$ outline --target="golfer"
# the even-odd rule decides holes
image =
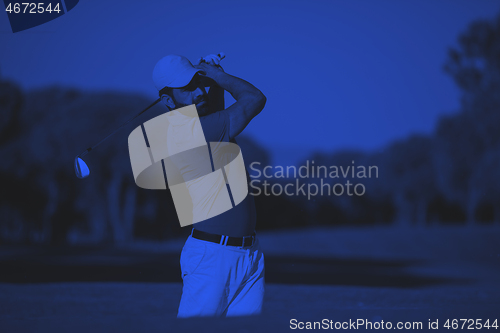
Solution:
[[[183,283],[182,295],[177,317],[208,316],[231,316],[252,315],[261,313],[264,291],[264,257],[255,234],[256,215],[253,195],[247,195],[243,201],[223,213],[194,224],[191,234],[186,241],[182,251],[180,261]],[[194,65],[184,56],[170,55],[163,58],[157,63],[153,72],[153,80],[163,103],[171,110],[195,104],[206,142],[227,142],[236,143],[235,139],[264,107],[267,98],[256,87],[242,79],[225,73],[219,63],[222,57],[218,55],[210,55],[201,59]],[[224,90],[230,92],[236,102],[226,109],[224,105]],[[209,93],[206,92],[205,87],[209,87]],[[249,177],[247,172],[247,187]]]

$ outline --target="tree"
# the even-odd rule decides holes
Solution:
[[[436,146],[434,158],[436,167],[439,171],[438,183],[442,192],[446,194],[448,200],[458,202],[466,208],[468,221],[471,225],[475,219],[475,212],[481,196],[483,182],[471,182],[477,172],[477,164],[484,159],[485,154],[500,149],[500,15],[494,21],[474,21],[459,38],[459,45],[457,49],[450,49],[448,59],[444,67],[445,71],[450,74],[462,92],[462,103],[461,112],[457,115],[441,119],[436,130]]]
[[[386,187],[386,189],[381,189],[382,192],[390,192],[395,210],[395,222],[400,226],[417,225],[424,226],[427,221],[427,212],[429,204],[437,194],[437,189],[435,185],[435,173],[432,161],[432,150],[433,140],[427,136],[414,135],[406,140],[394,143],[384,152],[380,162],[380,174],[379,187]]]
[[[19,87],[12,83],[5,81],[0,81],[0,145],[2,145],[14,137],[19,129],[19,121],[24,97]]]
[[[20,130],[16,138],[8,141],[2,148],[2,155],[8,157],[2,165],[2,173],[20,181],[12,184],[8,191],[22,194],[8,198],[10,207],[31,207],[36,204],[26,195],[35,189],[44,194],[37,200],[46,204],[37,205],[39,211],[28,236],[39,241],[57,243],[65,242],[69,233],[75,241],[79,233],[71,232],[76,228],[87,233],[86,240],[97,241],[110,240],[116,242],[127,241],[133,238],[137,188],[133,180],[128,154],[127,141],[128,133],[137,123],[130,125],[85,158],[91,164],[92,176],[81,181],[74,176],[73,163],[74,156],[106,135],[139,109],[148,104],[146,99],[138,96],[115,93],[81,93],[75,90],[53,87],[30,92],[23,108],[25,116],[20,119]],[[28,188],[25,184],[29,180]]]

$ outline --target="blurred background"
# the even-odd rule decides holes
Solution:
[[[419,226],[442,224],[500,224],[500,117],[499,106],[500,62],[500,5],[495,2],[445,2],[441,4],[381,1],[376,4],[362,1],[348,5],[319,2],[309,5],[294,1],[284,10],[278,5],[238,7],[243,22],[208,23],[237,10],[223,3],[211,6],[199,2],[191,15],[205,19],[161,18],[150,2],[151,17],[134,13],[133,6],[106,3],[101,10],[125,12],[117,18],[92,12],[93,2],[79,4],[79,10],[22,34],[0,34],[4,47],[1,57],[1,166],[2,188],[0,237],[2,242],[55,244],[110,243],[139,239],[161,241],[178,236],[181,231],[168,191],[143,190],[135,186],[128,156],[127,138],[130,131],[143,122],[166,111],[160,104],[87,156],[93,175],[84,181],[74,177],[72,159],[151,103],[157,95],[150,77],[156,61],[166,54],[179,53],[189,56],[194,63],[200,55],[224,51],[226,71],[252,82],[266,94],[270,102],[239,139],[247,166],[256,160],[263,166],[302,166],[307,162],[325,166],[376,165],[380,176],[363,181],[367,189],[365,196],[318,196],[314,198],[258,195],[259,230],[320,225],[368,225],[381,224]],[[164,6],[169,17],[188,8],[188,4]],[[438,17],[440,11],[452,11],[445,17]],[[2,29],[9,29],[4,16]],[[145,35],[151,38],[138,44]],[[234,101],[227,95],[228,105]]]
[[[257,228],[269,257],[266,268],[270,291],[268,302],[276,309],[285,303],[283,285],[321,285],[377,288],[374,295],[384,288],[420,288],[475,281],[491,289],[440,289],[443,304],[476,304],[478,309],[499,305],[499,288],[492,276],[499,273],[500,197],[500,5],[499,1],[347,1],[233,2],[164,2],[83,1],[69,13],[41,26],[13,35],[5,15],[0,15],[0,184],[0,281],[12,308],[21,311],[14,298],[27,291],[12,287],[24,283],[81,281],[171,282],[174,294],[170,305],[154,303],[153,313],[175,312],[180,292],[179,252],[190,228],[180,228],[170,192],[140,189],[135,185],[128,155],[127,136],[137,125],[167,111],[159,104],[132,123],[85,158],[91,169],[90,177],[81,181],[74,176],[73,158],[158,98],[150,76],[157,60],[168,54],[183,54],[194,63],[199,57],[223,51],[227,56],[222,65],[227,72],[251,82],[267,96],[267,106],[238,139],[246,165],[259,161],[262,166],[301,166],[314,161],[316,165],[377,165],[379,178],[363,179],[367,194],[360,196],[264,196],[256,196]],[[350,306],[338,301],[336,296],[324,296],[321,310],[334,303],[340,309],[382,308],[359,296]],[[432,302],[409,296],[411,305],[396,297],[385,307],[427,309]],[[415,274],[412,260],[433,262]],[[75,285],[75,300],[83,300],[86,287]],[[47,296],[63,289],[45,285]],[[315,299],[302,299],[303,304],[317,304]],[[448,271],[443,264],[459,260]],[[393,313],[373,314],[375,320]],[[226,106],[234,101],[227,93]],[[301,179],[306,184],[319,179]],[[270,178],[270,184],[284,181]],[[326,287],[316,292],[326,294]],[[339,180],[325,179],[332,184]]]

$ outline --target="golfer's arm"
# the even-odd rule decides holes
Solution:
[[[266,102],[266,98],[262,92],[251,84],[246,81],[223,72],[220,72],[213,78],[221,88],[229,92],[236,101],[235,103],[226,109],[229,113],[230,119],[230,128],[229,132],[230,138],[235,138],[264,107]]]

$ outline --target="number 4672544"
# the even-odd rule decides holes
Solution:
[[[52,9],[52,4],[49,2],[47,6],[45,3],[9,3],[7,7],[6,6],[6,11],[10,13],[28,13],[32,14],[48,12],[50,13],[55,12],[59,13],[61,11],[58,2]]]
[[[489,329],[490,327],[493,329],[498,329],[497,319],[494,320],[490,326],[490,320],[488,319],[484,322],[482,322],[482,319],[451,319],[453,320],[448,319],[443,326],[448,329],[480,329],[484,328]],[[459,325],[461,321],[462,325]]]

